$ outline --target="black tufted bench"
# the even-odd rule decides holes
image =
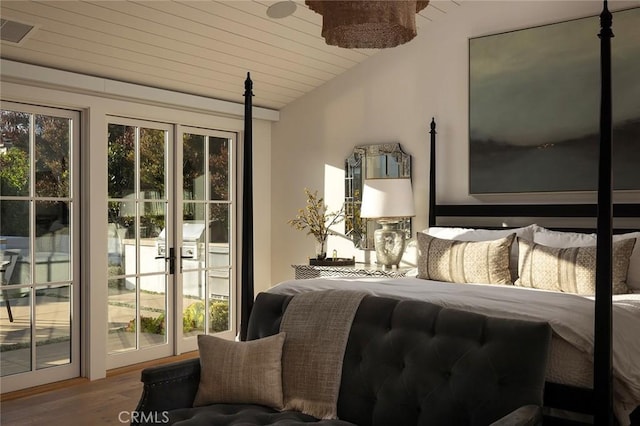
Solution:
[[[540,425],[543,388],[551,331],[549,324],[497,318],[441,307],[427,302],[367,296],[361,302],[352,325],[344,358],[338,405],[339,420],[321,420],[296,412],[282,412],[263,406],[222,404],[193,408],[192,404],[198,387],[200,366],[198,359],[145,369],[142,373],[144,388],[133,424],[216,425],[297,425],[305,423],[316,423],[326,425],[490,425]],[[255,339],[275,334],[279,331],[281,317],[292,296],[262,293],[257,296],[250,319],[248,338]]]

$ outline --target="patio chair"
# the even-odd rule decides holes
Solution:
[[[18,253],[9,256],[9,261],[3,266],[2,273],[2,280],[1,284],[4,286],[9,284],[19,257]],[[8,291],[6,290],[2,290],[3,297],[7,308],[8,317],[10,322],[14,321],[12,313],[11,308]]]

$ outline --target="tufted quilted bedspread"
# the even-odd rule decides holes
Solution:
[[[502,285],[444,283],[409,277],[393,279],[385,278],[330,278],[285,281],[268,290],[272,293],[294,295],[302,292],[332,289],[344,289],[364,291],[377,296],[424,300],[440,305],[498,317],[526,319],[549,322],[554,332],[551,355],[547,377],[547,381],[590,388],[592,379],[594,297]],[[628,415],[640,402],[640,294],[614,295],[613,326],[613,360],[615,411],[620,424],[629,424]]]

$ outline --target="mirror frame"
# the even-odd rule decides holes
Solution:
[[[374,250],[374,231],[381,226],[374,219],[364,219],[360,217],[360,211],[362,199],[362,190],[365,179],[376,178],[411,178],[411,155],[403,151],[400,143],[385,143],[381,144],[361,145],[355,146],[352,153],[345,161],[345,235],[352,240],[356,248],[364,250]],[[411,238],[411,218],[398,222],[398,228],[405,231],[407,240]]]

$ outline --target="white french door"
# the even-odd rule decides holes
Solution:
[[[235,192],[234,161],[236,137],[233,133],[115,117],[110,117],[108,127],[108,337],[108,369],[197,349],[196,335],[204,333],[233,333],[235,329],[233,301],[235,297],[234,262],[234,196]]]
[[[175,259],[170,259],[168,247],[173,247],[174,238],[172,188],[173,176],[173,125],[116,117],[109,117],[108,130],[108,219],[107,234],[108,256],[108,308],[107,367],[112,368],[174,354],[173,314]]]
[[[235,266],[236,216],[235,207],[236,181],[235,176],[236,134],[198,128],[179,127],[179,138],[182,142],[178,151],[181,167],[177,194],[181,221],[180,266],[177,286],[180,296],[175,310],[182,313],[182,320],[177,334],[180,353],[197,349],[196,335],[201,334],[216,334],[233,338],[237,328],[235,322],[236,293]]]
[[[80,376],[80,219],[79,112],[16,103],[2,102],[2,136],[0,140],[0,281],[0,369],[3,393],[15,390]]]

